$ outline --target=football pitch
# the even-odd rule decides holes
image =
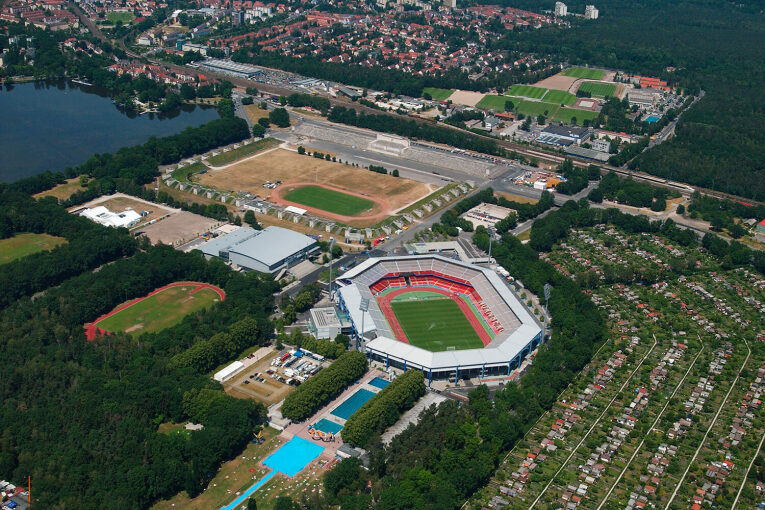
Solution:
[[[423,89],[423,93],[429,93],[433,100],[440,101],[446,100],[451,96],[454,91],[450,89],[443,89],[430,87],[426,87]]]
[[[410,344],[433,352],[468,349],[483,348],[483,343],[475,330],[456,303],[452,300],[447,298],[439,298],[420,301],[391,301],[391,307]]]
[[[601,97],[614,96],[616,89],[616,85],[611,83],[591,82],[588,81],[581,83],[578,90],[591,93],[592,96]]]
[[[574,104],[576,101],[576,96],[566,91],[550,89],[545,95],[543,100],[546,102],[567,105],[569,106]]]
[[[288,201],[293,202],[336,214],[347,216],[356,216],[363,212],[372,208],[375,204],[370,200],[319,186],[307,185],[298,187],[286,193],[283,198]]]
[[[46,234],[22,233],[9,238],[0,240],[0,265],[5,264],[32,254],[53,249],[59,245],[67,242],[66,239]]]
[[[599,113],[591,110],[587,110],[571,108],[560,108],[553,117],[553,120],[571,124],[573,119],[576,119],[576,124],[581,126],[584,120],[589,120],[591,121],[599,116]]]
[[[556,114],[560,108],[560,104],[524,100],[517,104],[516,107],[518,112],[528,116],[532,116],[545,115],[545,117],[550,118]]]
[[[526,85],[520,85],[516,84],[511,87],[506,93],[507,95],[524,97],[536,99],[541,99],[549,89]]]
[[[98,322],[96,327],[112,332],[125,332],[138,335],[143,333],[160,331],[179,323],[187,314],[212,306],[215,302],[220,301],[220,295],[210,288],[203,288],[191,294],[189,292],[200,285],[191,283],[187,285],[170,287],[139,301],[128,307]]]
[[[517,99],[504,96],[486,94],[476,105],[477,108],[492,110],[499,112],[505,111],[505,105],[506,101],[510,101],[517,102]]]
[[[599,80],[602,78],[606,71],[595,69],[591,69],[579,67],[575,67],[565,70],[562,75],[569,76],[579,78],[583,78]]]

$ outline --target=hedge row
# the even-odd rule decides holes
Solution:
[[[358,446],[365,446],[374,433],[382,433],[387,427],[394,424],[405,411],[411,408],[414,404],[425,392],[425,387],[423,375],[419,370],[410,370],[398,377],[366,403],[347,420],[342,432],[343,441]]]
[[[296,421],[302,421],[309,417],[320,408],[336,397],[350,384],[359,378],[366,372],[368,365],[367,360],[363,354],[357,351],[352,351],[342,355],[329,367],[323,370],[301,385],[286,397],[281,411],[283,416]]]
[[[318,339],[311,337],[304,337],[301,343],[301,347],[316,354],[318,354],[327,358],[335,359],[342,355],[347,349],[346,345],[327,339]]]

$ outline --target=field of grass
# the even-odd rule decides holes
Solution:
[[[171,287],[145,299],[97,323],[98,327],[110,332],[126,332],[138,335],[147,332],[154,332],[162,330],[177,324],[188,314],[211,306],[220,299],[216,292],[208,288],[204,288],[192,294],[188,294],[195,286],[191,284],[187,286]]]
[[[511,87],[506,93],[507,95],[531,98],[536,99],[540,99],[544,96],[548,89],[544,88],[537,87],[529,85],[522,85],[516,84]]]
[[[423,89],[423,93],[429,93],[433,100],[440,101],[446,100],[451,96],[454,91],[450,89],[443,89],[430,87],[426,87]]]
[[[346,216],[356,216],[374,206],[374,202],[366,199],[337,191],[317,186],[308,185],[299,187],[286,193],[283,197],[286,200],[329,212]]]
[[[200,162],[196,162],[191,164],[177,169],[172,171],[172,177],[181,182],[190,182],[190,176],[208,169],[207,166]]]
[[[264,138],[264,139],[250,143],[233,150],[208,158],[208,162],[214,166],[220,166],[237,160],[261,151],[279,144],[280,142],[272,138]]]
[[[591,69],[579,67],[575,67],[566,70],[562,74],[566,76],[599,80],[602,78],[606,71],[595,69]]]
[[[391,302],[392,309],[410,344],[433,352],[444,351],[453,346],[456,350],[479,348],[484,347],[480,338],[459,307],[452,299],[443,299],[430,299],[423,301],[395,301]]]
[[[115,23],[119,21],[125,24],[130,23],[134,19],[134,15],[130,12],[125,12],[119,11],[121,12],[111,12],[107,13],[106,17],[111,23]]]
[[[616,85],[611,83],[591,82],[587,81],[580,84],[578,91],[579,90],[586,92],[590,92],[592,96],[601,97],[614,96],[616,91]]]
[[[591,110],[583,110],[572,108],[559,108],[552,120],[568,123],[571,123],[575,116],[577,125],[582,125],[584,120],[592,120],[598,117],[599,113]]]
[[[550,89],[544,97],[544,101],[547,102],[568,105],[568,106],[573,105],[576,101],[576,96],[566,91]]]
[[[69,179],[64,183],[58,185],[51,189],[33,195],[33,197],[37,199],[48,196],[52,196],[62,201],[68,199],[73,194],[78,191],[83,191],[86,189],[80,185],[79,177],[74,177],[76,178]]]
[[[549,118],[553,117],[560,108],[560,104],[532,101],[522,101],[518,104],[515,105],[518,112],[528,116],[533,116],[535,117],[541,114]]]
[[[0,240],[0,265],[5,264],[32,254],[53,249],[57,246],[66,243],[66,239],[46,234],[22,233],[10,238]]]
[[[500,112],[503,112],[505,107],[505,102],[512,99],[508,97],[504,96],[490,95],[485,95],[476,105],[477,108],[484,109],[488,109]]]

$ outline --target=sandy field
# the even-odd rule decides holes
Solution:
[[[511,193],[503,192],[496,192],[495,195],[500,196],[508,200],[520,203],[536,204],[539,200],[528,197]]]
[[[270,363],[273,358],[280,354],[279,351],[275,351],[256,363],[251,365],[223,384],[225,392],[237,398],[249,398],[262,403],[268,406],[282,400],[294,387],[280,382],[272,378],[264,373],[271,368]],[[248,376],[258,373],[266,380],[264,384]],[[245,380],[249,381],[249,384],[244,384]]]
[[[140,227],[146,237],[148,237],[152,244],[157,244],[161,243],[176,246],[192,240],[223,223],[223,222],[185,211],[180,211],[154,224]]]
[[[473,107],[483,98],[485,94],[478,92],[457,90],[448,98],[454,103]]]
[[[426,184],[406,179],[379,174],[363,169],[299,154],[283,149],[278,149],[257,157],[232,165],[222,170],[208,172],[200,176],[199,183],[224,190],[244,190],[267,199],[273,191],[262,186],[268,180],[273,182],[282,181],[283,185],[298,183],[318,183],[385,202],[392,211],[428,195],[431,191]]]
[[[566,76],[562,74],[557,74],[540,81],[532,85],[539,87],[567,91],[571,92],[572,85],[580,79],[575,77]]]

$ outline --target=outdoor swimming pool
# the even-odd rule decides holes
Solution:
[[[359,389],[346,400],[331,412],[331,414],[338,417],[346,420],[354,413],[365,403],[373,397],[376,394],[366,389]]]
[[[308,440],[296,436],[287,443],[282,446],[263,461],[263,464],[271,468],[288,476],[293,477],[321,454],[324,448]]]
[[[657,116],[653,116],[653,115],[645,118],[644,121],[648,123],[654,123],[658,121],[659,119],[659,117]]]
[[[387,387],[390,383],[390,381],[388,381],[380,377],[376,377],[371,380],[367,383],[370,385],[381,389]]]
[[[322,419],[314,425],[315,429],[325,433],[329,433],[336,434],[342,430],[343,426],[326,419]]]

